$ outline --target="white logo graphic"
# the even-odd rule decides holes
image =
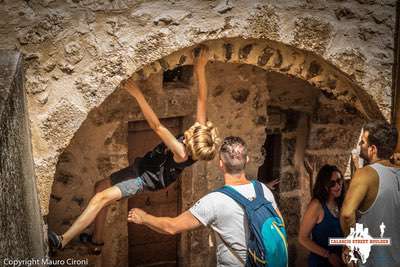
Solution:
[[[380,238],[374,238],[370,236],[368,228],[364,228],[362,224],[356,223],[356,227],[350,227],[350,234],[345,238],[329,238],[329,245],[341,246],[345,245],[350,249],[349,255],[350,257],[349,262],[354,261],[352,262],[357,263],[359,259],[364,264],[365,264],[370,254],[371,248],[373,246],[391,246],[391,238],[383,238],[385,227],[383,221],[380,226]]]
[[[380,236],[382,239],[384,234],[385,228],[385,226],[383,222],[382,222],[380,226],[380,230],[381,234],[380,232]]]

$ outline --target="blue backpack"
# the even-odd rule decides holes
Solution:
[[[223,193],[230,197],[243,207],[247,216],[249,231],[249,237],[247,241],[247,252],[246,267],[254,266],[259,267],[288,267],[288,257],[286,232],[284,227],[284,223],[278,215],[273,207],[271,202],[265,199],[262,185],[253,179],[252,183],[255,189],[256,197],[252,202],[239,193],[233,187],[225,186],[215,191]]]

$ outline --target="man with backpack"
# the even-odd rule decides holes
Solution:
[[[249,159],[247,155],[247,147],[244,141],[239,137],[230,136],[225,138],[219,153],[220,158],[219,164],[224,176],[225,186],[208,194],[202,198],[191,208],[175,218],[153,216],[139,209],[134,208],[129,212],[128,221],[145,225],[158,232],[166,234],[176,234],[197,228],[202,225],[211,227],[215,233],[217,245],[217,266],[267,266],[286,267],[288,261],[286,235],[282,218],[271,191],[264,185],[256,181],[249,181],[245,174],[245,166]]]

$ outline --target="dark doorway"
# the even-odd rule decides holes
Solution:
[[[266,183],[272,180],[280,177],[281,165],[281,133],[271,133],[273,134],[268,134],[265,142],[263,148],[265,155],[265,160],[263,164],[259,167],[258,172],[258,179],[262,182]]]
[[[193,70],[193,66],[191,65],[185,65],[183,66],[179,66],[172,70],[168,70],[163,73],[163,88],[166,89],[186,88],[190,88],[192,84]]]
[[[167,267],[178,266],[177,257],[178,248],[180,237],[179,235],[171,236],[159,234],[147,227],[130,223],[128,226],[129,250],[129,266],[165,266]],[[178,182],[175,182],[167,188],[156,192],[144,192],[128,200],[128,209],[135,208],[139,208],[156,216],[163,216],[174,217],[178,214],[180,190]],[[130,164],[137,156],[142,156],[161,142],[159,138],[144,120],[140,122],[129,122],[128,129],[128,156]],[[179,134],[182,128],[182,120],[178,118],[165,119],[160,121],[175,135]]]

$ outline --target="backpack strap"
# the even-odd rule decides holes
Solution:
[[[245,265],[245,261],[243,261],[243,260],[235,250],[225,241],[219,233],[214,230],[214,233],[219,236],[220,239],[229,250],[238,260],[238,261],[244,265]]]
[[[256,195],[256,199],[259,198],[264,198],[265,200],[264,191],[262,187],[261,183],[256,180],[252,180],[252,183],[254,187]]]
[[[238,192],[233,188],[229,186],[226,185],[214,191],[215,192],[219,192],[224,194],[230,197],[234,200],[240,205],[244,207],[251,205],[251,201],[246,198]]]
[[[275,209],[272,205],[272,202],[265,198],[264,191],[261,183],[255,180],[252,180],[253,185],[256,193],[256,198],[254,201],[254,203],[268,203],[267,207],[274,216],[280,218],[280,221],[281,219],[284,226],[283,218],[280,217]]]
[[[231,198],[244,208],[252,203],[251,202],[251,201],[246,198],[233,188],[230,186],[226,185],[214,191],[215,192],[219,192],[224,194],[230,197]],[[244,265],[246,264],[236,251],[226,242],[218,232],[214,231],[219,237],[220,239],[234,256]]]

